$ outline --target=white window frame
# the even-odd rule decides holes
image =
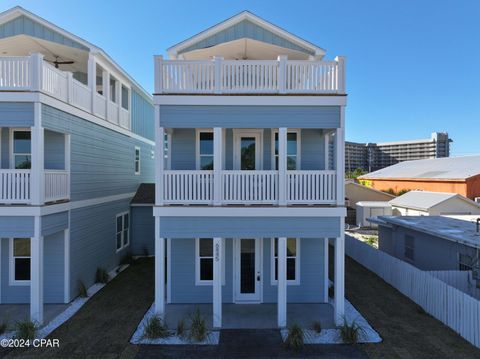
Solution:
[[[123,211],[125,212],[118,213],[115,218],[115,245],[116,253],[120,252],[126,248],[130,245],[131,220],[131,216],[130,211]],[[122,220],[121,240],[122,246],[119,248],[117,248],[117,236],[120,232],[117,231],[117,221],[119,216],[120,218],[121,216]],[[126,230],[127,230],[127,240],[125,245],[125,234],[124,219],[126,214],[128,214],[128,226]]]
[[[241,137],[254,137],[259,140],[257,145],[256,143],[256,151],[258,151],[258,163],[256,163],[257,171],[263,170],[264,156],[264,129],[232,129],[233,135],[233,168],[236,170],[240,170],[241,154],[240,145],[241,147]]]
[[[295,274],[295,280],[287,280],[287,285],[300,285],[301,281],[300,280],[300,264],[301,266],[300,258],[301,260],[300,253],[300,238],[295,238],[296,239]],[[278,285],[278,281],[275,277],[275,251],[274,253],[275,238],[270,238],[271,246],[271,267],[270,271],[271,275],[271,285],[274,286]],[[287,254],[287,258],[289,258],[288,256]],[[288,237],[293,238],[295,237]]]
[[[134,167],[135,175],[140,175],[141,173],[141,149],[139,146],[135,146],[134,153]],[[138,172],[137,169],[137,160],[138,162]],[[138,152],[138,161],[137,158],[137,150]]]
[[[17,258],[30,258],[31,261],[31,255],[30,253],[30,257],[14,257],[14,246],[13,242],[15,238],[9,238],[9,285],[12,286],[29,286],[31,282],[31,280],[16,280],[15,277],[15,264],[14,259]],[[33,239],[29,238],[31,242],[31,240]],[[27,238],[29,237],[24,237]]]
[[[30,136],[32,136],[31,133],[31,129],[29,128],[10,128],[9,139],[9,165],[10,169],[14,169],[15,168],[14,149],[14,132],[30,132]],[[29,154],[31,158],[32,156],[31,150]],[[27,153],[17,153],[19,154],[23,154],[27,155]]]
[[[297,168],[294,170],[301,170],[301,129],[292,129],[288,128],[287,131],[287,136],[289,132],[290,133],[296,133],[297,137],[297,149],[296,162]],[[275,157],[276,159],[275,150],[275,135],[279,132],[278,129],[272,129],[271,138],[271,169],[274,170],[279,170],[275,168]],[[287,152],[287,156],[288,158],[288,154]]]
[[[201,161],[200,160],[201,155],[200,152],[200,134],[203,133],[214,133],[214,130],[212,129],[196,129],[196,147],[195,152],[196,150],[195,160],[196,170],[201,170],[200,165]],[[214,157],[214,154],[213,151],[211,156]]]
[[[195,238],[195,286],[208,286],[213,285],[213,280],[200,280],[200,249],[199,247],[200,243],[200,238]],[[222,285],[225,285],[225,238],[222,238]],[[212,265],[213,263],[213,256],[212,258]],[[209,238],[207,237],[201,237],[204,238]],[[213,237],[212,240],[213,243]]]

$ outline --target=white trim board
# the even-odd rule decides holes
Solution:
[[[153,211],[153,216],[168,217],[255,217],[341,217],[346,217],[346,208],[344,207],[292,207],[216,207],[208,206],[190,207],[186,206],[182,207],[158,206],[154,206]]]
[[[259,96],[225,95],[227,96],[217,95],[154,95],[154,105],[203,105],[207,106],[212,105],[234,105],[257,106],[346,106],[347,100],[346,95],[311,96],[307,95],[303,96],[275,95]]]

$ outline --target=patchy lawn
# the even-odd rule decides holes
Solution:
[[[384,341],[379,344],[368,344],[360,345],[372,359],[379,358],[416,358],[460,358],[465,359],[472,358],[480,358],[480,351],[442,323],[427,314],[417,305],[383,280],[347,256],[346,261],[346,295],[348,299],[367,320],[374,329],[380,334]]]

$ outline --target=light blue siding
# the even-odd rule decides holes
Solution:
[[[44,237],[44,303],[64,303],[64,233],[62,231]],[[8,238],[0,238],[0,244],[1,248],[0,269],[1,303],[29,303],[30,299],[30,286],[20,286],[10,285],[9,280],[10,275],[9,256],[10,247]]]
[[[34,119],[33,108],[33,103],[4,102],[0,104],[0,127],[29,127],[33,126]]]
[[[195,286],[195,240],[191,238],[187,239],[171,239],[171,271],[172,275],[171,286],[172,303],[212,303],[212,285]],[[231,239],[225,239],[225,284],[222,288],[222,301],[228,303],[233,301],[232,297],[233,291],[232,270],[233,252]]]
[[[301,170],[314,170],[325,169],[325,145],[323,131],[316,129],[302,129],[301,134]]]
[[[230,217],[160,217],[160,236],[166,238],[219,237],[257,238],[266,237],[291,237],[312,238],[327,237],[331,238],[338,237],[340,233],[340,217],[267,217],[263,218],[257,217],[235,217],[234,220]]]
[[[63,45],[87,51],[89,49],[83,45],[64,36],[59,33],[52,30],[23,15],[21,15],[9,21],[4,24],[0,25],[0,38],[10,37],[24,34]]]
[[[198,49],[206,48],[227,42],[237,40],[243,38],[247,38],[259,41],[294,50],[302,52],[311,55],[315,55],[312,51],[298,45],[248,20],[244,20],[219,32],[203,40],[199,41],[179,52],[180,54]]]
[[[60,170],[65,169],[65,138],[64,134],[56,132],[46,130],[44,133],[44,163],[45,169]]]
[[[42,122],[45,129],[71,134],[71,200],[74,201],[119,194],[135,192],[139,184],[143,182],[154,182],[154,164],[150,154],[154,147],[116,132],[48,106],[42,104]],[[135,146],[139,146],[141,150],[141,175],[135,175],[134,163],[135,153]]]
[[[154,124],[154,108],[151,99],[147,99],[136,90],[132,89],[131,94],[131,109],[132,131],[137,134],[141,136],[149,139],[153,141],[155,139]]]
[[[65,212],[57,213],[49,215],[43,216],[41,220],[42,224],[42,235],[45,236],[65,230],[69,227],[69,215],[68,211]]]
[[[0,237],[32,237],[34,234],[34,217],[18,216],[0,216]]]
[[[71,293],[73,299],[78,294],[79,279],[88,287],[95,283],[95,274],[98,267],[103,268],[109,271],[116,267],[123,256],[127,254],[130,250],[129,246],[116,254],[116,215],[122,212],[129,211],[129,200],[116,201],[72,210],[70,216],[70,241],[71,273]]]
[[[171,147],[171,170],[194,170],[196,167],[196,160],[195,156],[196,150],[196,146],[195,129],[175,129],[172,136]]]
[[[155,220],[153,216],[153,206],[131,206],[131,251],[132,255],[145,255],[147,251],[148,255],[154,255],[155,251],[154,229],[155,225]]]
[[[340,106],[193,106],[167,105],[161,107],[161,126],[168,128],[211,128],[215,127],[234,128],[276,128],[280,127],[301,128],[338,128],[340,125]]]

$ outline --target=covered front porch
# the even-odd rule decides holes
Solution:
[[[277,305],[273,303],[251,304],[242,304],[224,303],[222,310],[222,329],[273,329],[278,327],[277,322]],[[333,315],[334,309],[332,305],[325,303],[289,303],[287,306],[287,326],[297,324],[303,328],[310,328],[315,321],[320,322],[323,329],[335,328],[335,323],[333,319]],[[182,320],[188,321],[189,317],[198,309],[206,321],[207,329],[213,329],[213,309],[211,304],[167,304],[165,307],[165,321],[168,328],[173,330],[177,328],[177,324]]]

